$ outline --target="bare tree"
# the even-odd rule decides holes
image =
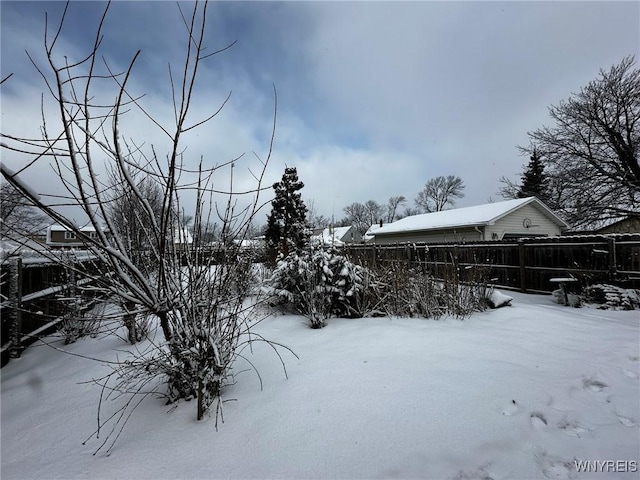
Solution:
[[[343,208],[346,217],[340,222],[346,225],[353,225],[360,234],[363,235],[371,225],[370,221],[370,217],[366,207],[362,204],[358,202],[355,202]]]
[[[518,196],[521,188],[520,184],[513,180],[505,176],[501,176],[499,180],[500,184],[501,184],[497,192],[502,198],[507,199],[514,199],[519,198]]]
[[[305,202],[307,206],[307,222],[311,228],[324,228],[329,227],[332,223],[331,219],[324,216],[325,215],[320,214],[314,200],[313,199],[307,200]]]
[[[456,198],[464,198],[463,192],[465,187],[461,178],[457,176],[450,175],[446,177],[440,176],[431,179],[426,183],[424,188],[417,196],[415,200],[415,205],[426,213],[442,211],[448,205],[454,206]]]
[[[46,217],[40,213],[22,192],[9,183],[3,181],[0,185],[0,238],[14,238],[18,239],[23,238],[28,234],[40,231],[44,228],[46,221]]]
[[[396,215],[396,219],[398,220],[407,217],[417,215],[421,213],[419,209],[414,207],[405,207],[404,210]]]
[[[153,224],[161,221],[163,202],[163,190],[153,177],[143,176],[140,171],[129,168],[126,173],[135,184],[136,188],[144,200],[148,203],[150,210],[146,209],[143,202],[136,196],[134,191],[121,173],[116,169],[110,173],[109,177],[105,211],[109,221],[117,235],[126,241],[124,246],[127,254],[138,268],[158,268],[150,261],[152,260],[150,252],[159,248],[158,243],[148,244],[146,232],[153,228]]]
[[[146,110],[143,99],[129,88],[139,51],[122,74],[114,71],[100,53],[109,4],[105,9],[85,59],[60,63],[55,59],[66,58],[57,51],[69,2],[53,35],[45,27],[46,68],[33,61],[56,107],[53,113],[42,108],[42,139],[2,132],[2,149],[26,155],[24,174],[49,159],[66,194],[63,202],[77,207],[87,217],[97,234],[89,237],[79,226],[2,164],[0,168],[6,180],[53,221],[67,228],[86,244],[100,271],[90,275],[95,290],[133,308],[129,313],[158,319],[163,338],[153,349],[113,366],[113,373],[101,380],[105,390],[145,395],[165,395],[170,402],[182,398],[196,398],[198,420],[214,405],[221,406],[220,395],[228,380],[229,370],[244,342],[260,339],[249,332],[252,320],[246,300],[251,290],[238,279],[245,278],[250,265],[242,258],[239,246],[261,204],[262,179],[269,160],[275,132],[275,112],[278,106],[274,88],[274,123],[267,155],[263,161],[256,153],[255,187],[245,191],[233,190],[233,168],[239,157],[207,169],[202,158],[192,163],[183,156],[185,135],[215,118],[230,97],[204,118],[192,118],[192,104],[197,101],[197,74],[203,62],[231,46],[208,53],[204,45],[207,3],[192,4],[188,13],[180,3],[177,8],[185,26],[184,61],[177,71],[169,67],[168,97],[173,99],[173,119],[166,124]],[[220,258],[202,254],[203,237],[197,233],[190,244],[182,241],[180,232],[186,227],[181,202],[189,194],[195,200],[194,233],[217,218],[225,248]],[[112,211],[114,197],[100,173],[105,160],[119,183],[120,189],[137,204],[134,215],[140,229],[120,228]],[[123,115],[135,115],[138,122],[150,121],[167,140],[168,151],[158,152],[157,148],[127,136],[121,129]],[[138,402],[131,397],[116,413],[103,422],[116,422],[100,447],[110,448]],[[153,270],[142,268],[130,247],[135,241],[148,245]],[[161,189],[161,203],[150,197],[143,176],[153,183],[152,192]],[[214,179],[225,172],[229,189],[214,188]],[[224,195],[226,200],[218,202],[219,195]]]
[[[389,223],[397,220],[400,213],[398,210],[401,206],[406,204],[406,198],[403,196],[393,196],[389,198],[386,208],[386,222]]]
[[[549,127],[545,126],[530,133],[531,146],[520,149],[530,154],[536,149],[543,159],[549,179],[550,203],[575,227],[588,227],[632,213],[637,213],[640,200],[640,165],[638,159],[640,144],[640,70],[634,68],[635,60],[633,56],[628,56],[608,71],[601,70],[599,78],[589,83],[578,93],[549,108],[549,114],[555,125]]]
[[[378,222],[383,219],[384,213],[384,207],[373,200],[368,200],[364,205],[366,211],[368,223],[368,227]]]

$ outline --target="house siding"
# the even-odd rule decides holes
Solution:
[[[458,229],[452,229],[432,231],[399,233],[395,234],[380,236],[375,236],[373,243],[378,244],[410,243],[414,242],[439,243],[451,243],[477,241],[482,239],[480,233],[473,228],[460,228]]]
[[[559,236],[567,225],[535,197],[514,201],[509,201],[508,205],[483,205],[461,209],[457,217],[455,211],[433,214],[435,216],[419,215],[408,222],[404,219],[370,233],[374,236],[373,242],[377,244],[388,244],[413,242],[440,243],[466,242],[500,240],[508,236],[523,237]],[[402,231],[403,227],[412,229],[412,231]],[[460,222],[460,226],[454,228],[455,222]]]
[[[53,229],[50,233],[50,243],[72,244],[73,245],[81,244],[78,239],[71,239],[65,238],[65,231],[53,231]]]
[[[640,217],[630,217],[605,227],[601,228],[598,233],[608,234],[613,233],[640,233]]]
[[[488,225],[485,230],[485,240],[500,239],[504,238],[505,234],[534,237],[537,236],[556,236],[561,234],[560,227],[540,210],[533,205],[529,204],[524,206],[500,219],[493,225]],[[524,226],[525,219],[530,219],[530,228]],[[495,234],[498,238],[493,238]]]
[[[50,246],[62,246],[79,247],[84,246],[84,242],[79,238],[67,238],[69,232],[58,228],[49,228],[47,232],[46,240],[46,244]],[[95,231],[91,230],[84,229],[80,230],[85,234],[93,238],[96,236]]]

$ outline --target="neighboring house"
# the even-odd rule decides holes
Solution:
[[[312,233],[313,237],[318,239],[327,244],[358,243],[362,241],[362,238],[357,231],[354,226],[346,226],[342,227],[331,227],[315,229]]]
[[[380,223],[377,223],[370,226],[363,236],[362,239],[364,243],[369,243],[373,242],[375,237],[374,238],[373,232],[377,230],[383,226],[383,222],[381,220]]]
[[[640,233],[640,215],[630,215],[625,218],[610,224],[597,230],[596,229],[596,233],[602,234],[625,233]]]
[[[186,228],[178,228],[174,230],[174,235],[173,239],[174,245],[189,245],[193,243],[193,238],[191,232]]]
[[[256,250],[265,248],[266,244],[264,236],[260,236],[255,238],[249,239],[244,239],[240,241],[240,245],[241,249],[251,249]]]
[[[80,247],[84,246],[83,240],[76,235],[76,233],[60,225],[54,224],[47,227],[46,240],[46,245],[54,247]],[[96,230],[91,226],[88,226],[80,228],[81,232],[92,238],[96,238]]]
[[[534,196],[522,199],[517,199],[432,213],[410,216],[370,231],[370,235],[374,237],[373,243],[384,244],[407,242],[425,242],[430,243],[496,240],[525,237],[557,236],[569,226],[550,209]]]

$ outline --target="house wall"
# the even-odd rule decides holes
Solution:
[[[46,244],[50,245],[59,246],[61,245],[66,246],[83,246],[84,242],[78,238],[65,238],[66,232],[61,230],[55,229],[50,229],[47,234]],[[95,234],[94,232],[86,231],[84,233],[93,237]]]
[[[560,235],[561,231],[560,227],[535,206],[528,204],[498,220],[494,225],[489,225],[485,227],[485,240],[502,239],[507,234],[526,236],[555,236]],[[525,219],[530,219],[530,228],[524,226]],[[493,238],[495,234],[498,238]]]
[[[82,243],[77,239],[65,239],[65,231],[61,231],[51,230],[50,232],[50,236],[47,240],[47,243],[52,244],[61,244],[78,245]]]
[[[468,242],[481,240],[481,234],[473,228],[464,228],[460,229],[454,229],[419,232],[409,232],[375,237],[372,243],[379,244],[388,244],[412,242],[441,243]]]
[[[608,234],[611,233],[640,233],[640,217],[630,217],[598,230],[598,233]]]
[[[349,228],[349,230],[339,239],[343,242],[348,243],[358,243],[362,241],[362,237],[353,226]]]

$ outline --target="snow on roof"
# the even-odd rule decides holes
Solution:
[[[345,226],[343,227],[332,227],[324,228],[320,234],[314,235],[314,238],[320,240],[322,243],[327,244],[340,245],[344,243],[343,239],[347,233],[351,230],[352,226]]]
[[[352,226],[345,226],[341,227],[331,227],[323,229],[322,235],[325,237],[341,239],[348,233]]]
[[[368,229],[363,236],[363,241],[368,242],[374,239],[375,234],[374,234],[378,229],[382,228],[380,224],[376,223],[372,225]]]
[[[60,232],[69,231],[69,228],[66,227],[58,224],[53,224],[48,227],[49,231],[53,231]],[[88,225],[83,227],[82,227],[78,230],[85,232],[94,232],[97,230],[92,226]]]
[[[502,217],[523,206],[532,203],[537,205],[559,224],[566,227],[566,224],[547,207],[535,197],[517,199],[449,210],[431,213],[409,216],[369,232],[374,236],[416,231],[489,225],[493,223]]]
[[[176,228],[174,231],[174,244],[193,244],[193,239],[192,235],[187,228]]]

